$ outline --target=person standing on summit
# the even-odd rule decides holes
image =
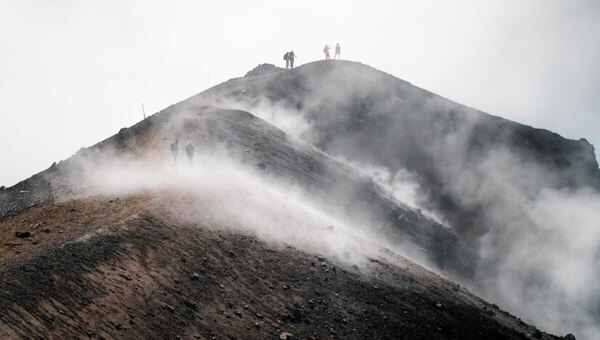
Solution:
[[[336,43],[334,59],[340,59],[341,55],[341,48],[339,43]]]
[[[289,54],[291,53],[287,52],[286,52],[283,57],[283,59],[284,59],[286,63],[286,67],[284,68],[288,69],[289,67],[290,62],[289,59]]]
[[[323,51],[324,51],[325,55],[325,60],[329,60],[331,59],[330,56],[330,46],[326,44]]]
[[[296,56],[292,50],[290,53],[289,51],[288,57],[291,70],[292,69],[294,68],[294,61],[296,57]]]

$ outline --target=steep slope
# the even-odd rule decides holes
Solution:
[[[346,158],[358,163],[384,168],[393,174],[405,168],[415,176],[428,198],[421,203],[441,212],[464,239],[475,241],[492,227],[484,213],[503,196],[494,186],[493,169],[505,164],[517,163],[521,169],[506,179],[519,191],[532,198],[545,188],[600,187],[600,174],[593,147],[585,140],[569,140],[551,132],[526,126],[460,105],[365,65],[343,61],[309,63],[286,73],[268,67],[263,73],[256,71],[248,77],[233,79],[191,98],[192,102],[236,107],[256,113],[270,121],[281,122],[291,116],[302,117],[309,127],[299,133],[302,138],[330,154]],[[485,188],[488,195],[479,195],[475,188]],[[498,163],[490,161],[498,157],[503,158]],[[472,198],[466,195],[484,196]]]
[[[84,192],[90,184],[85,181],[86,173],[114,162],[115,156],[119,161],[126,160],[147,161],[162,164],[168,159],[168,146],[175,137],[193,141],[207,155],[219,158],[224,154],[257,169],[264,174],[293,186],[309,195],[318,204],[325,206],[330,213],[379,232],[393,244],[410,243],[417,245],[434,263],[442,269],[447,268],[449,272],[469,276],[476,262],[476,255],[448,229],[389,196],[368,177],[343,164],[329,158],[305,144],[287,136],[283,132],[245,112],[218,109],[207,107],[192,107],[183,102],[161,112],[128,129],[123,129],[116,135],[90,148],[80,150],[76,156],[53,167],[49,170],[11,188],[4,195],[4,201],[9,203],[0,206],[0,216],[16,211],[15,205],[19,203],[23,207],[57,196]]]
[[[365,65],[342,61],[322,61],[304,65],[293,70],[283,71],[268,67],[243,78],[233,79],[191,98],[189,103],[218,105],[248,110],[315,146],[329,155],[353,163],[393,189],[395,194],[436,215],[464,240],[478,250],[481,257],[472,282],[481,294],[555,332],[577,329],[587,339],[600,338],[600,273],[597,269],[600,234],[597,221],[600,204],[600,174],[593,147],[585,139],[569,140],[549,131],[534,128],[484,113],[453,102]],[[419,194],[405,193],[417,187]]]
[[[379,94],[373,98],[342,88],[359,78],[374,86],[381,80],[369,67],[358,71],[355,64],[340,63],[323,83],[315,82],[314,74],[328,76],[329,64],[318,63],[289,72],[271,68],[254,70],[249,77],[234,80],[168,108],[98,144],[0,193],[1,287],[0,331],[8,337],[31,337],[42,333],[59,337],[88,334],[92,337],[216,337],[269,338],[287,330],[302,337],[475,339],[482,338],[551,338],[396,254],[401,253],[452,275],[469,278],[478,270],[478,254],[452,231],[396,199],[361,170],[362,162],[394,171],[407,167],[421,178],[432,195],[458,216],[467,215],[470,225],[479,215],[453,202],[443,177],[446,172],[430,170],[435,164],[449,160],[431,152],[435,147],[412,142],[398,149],[394,117],[396,99],[377,101]],[[335,156],[352,160],[358,168],[334,159],[244,111],[215,108],[214,103],[228,107],[251,106],[259,115],[287,115],[295,123],[306,123],[305,130],[297,134]],[[555,179],[541,181],[543,185],[594,185],[594,165],[575,156],[572,165],[563,165]],[[168,147],[174,138],[193,141],[200,154],[195,167],[173,166]],[[422,106],[419,91],[386,75],[392,85],[414,94],[416,107]],[[419,138],[420,113],[411,114],[416,123],[406,133]],[[577,181],[561,180],[570,171],[580,177]],[[451,130],[452,123],[443,119],[437,128]],[[342,80],[330,84],[333,73]],[[577,143],[573,148],[589,156]],[[339,93],[326,93],[337,85]],[[360,132],[366,121],[372,127]],[[248,324],[237,321],[252,317]],[[217,265],[205,263],[213,257]]]
[[[191,198],[178,195],[146,193],[125,197],[95,196],[42,205],[0,222],[0,237],[4,245],[0,249],[0,336],[4,339],[122,338],[243,339],[273,339],[290,332],[297,339],[558,339],[544,333],[470,294],[464,289],[408,261],[388,253],[372,258],[368,266],[359,269],[321,256],[311,255],[290,246],[268,244],[252,236],[228,231],[226,226],[198,223],[191,224],[170,210],[170,206]],[[31,238],[14,240],[14,232],[31,230]]]

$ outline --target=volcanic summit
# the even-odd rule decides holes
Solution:
[[[562,327],[592,327],[600,312],[585,322],[566,316],[561,326],[553,319],[561,310],[579,309],[578,300],[547,284],[548,270],[525,254],[515,232],[537,233],[542,223],[531,214],[532,207],[542,209],[540,197],[551,199],[555,193],[596,192],[600,187],[600,172],[593,147],[585,139],[570,140],[552,132],[530,127],[463,106],[368,66],[348,61],[319,61],[288,70],[266,64],[169,107],[15,185],[0,191],[0,337],[8,339],[50,338],[135,339],[574,339],[549,333],[568,332]],[[182,150],[175,159],[169,148],[175,139],[196,146],[196,157],[189,163]],[[598,311],[597,295],[582,309]],[[543,297],[555,292],[556,296],[541,303]]]

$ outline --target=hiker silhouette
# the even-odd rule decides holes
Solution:
[[[287,53],[289,53],[288,55],[289,65],[292,70],[294,67],[294,61],[297,56],[295,55],[293,51],[289,52]]]
[[[185,149],[189,162],[190,165],[193,165],[193,161],[195,152],[195,146],[190,142],[192,141],[188,141],[187,145],[186,145]]]
[[[324,51],[325,55],[325,59],[328,60],[332,59],[330,57],[330,52],[329,52],[331,48],[330,46],[326,44],[323,51]]]
[[[283,57],[283,58],[286,62],[286,64],[285,68],[288,69],[289,67],[290,62],[289,59],[289,54],[291,53],[287,52],[286,52]]]
[[[176,140],[171,144],[170,149],[173,156],[174,162],[175,165],[177,161],[178,147],[178,139],[174,139]]]
[[[341,48],[339,43],[337,43],[335,48],[335,52],[334,59],[340,59],[341,55]]]

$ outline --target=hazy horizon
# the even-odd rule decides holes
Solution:
[[[0,156],[5,165],[0,172],[0,185],[11,186],[73,154],[80,148],[90,146],[142,120],[142,101],[148,115],[231,78],[242,76],[260,63],[283,64],[282,54],[293,49],[298,56],[298,65],[321,59],[323,44],[342,44],[342,58],[364,63],[459,103],[524,124],[553,131],[572,139],[585,138],[597,147],[600,143],[597,126],[600,122],[600,49],[597,43],[600,33],[600,3],[592,1],[538,1],[524,3],[519,1],[457,2],[431,1],[412,3],[403,1],[355,2],[284,2],[269,1],[245,2],[225,1],[207,4],[190,1],[161,2],[109,1],[100,3],[88,1],[0,1],[0,27],[6,33],[0,37],[5,52],[0,55],[0,98],[2,102],[0,132]]]

